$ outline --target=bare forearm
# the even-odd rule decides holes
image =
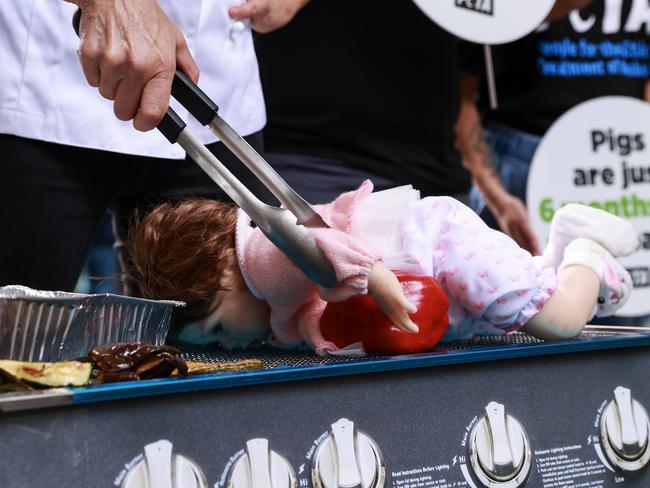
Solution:
[[[508,194],[504,188],[494,167],[488,144],[484,137],[481,116],[475,102],[478,78],[468,77],[461,82],[461,105],[458,119],[455,126],[456,146],[460,153],[464,167],[470,172],[473,182],[481,191],[488,205],[492,210],[499,211],[500,203]]]
[[[465,132],[458,137],[458,146],[460,150],[464,167],[470,172],[474,184],[480,189],[488,204],[488,206],[492,206],[506,193],[496,172],[489,152],[489,148],[483,134],[483,128],[480,121],[469,126]]]
[[[461,154],[463,164],[471,174],[474,183],[483,195],[487,206],[495,217],[501,229],[516,240],[516,242],[534,254],[538,253],[536,239],[528,221],[527,211],[522,201],[508,192],[503,186],[499,176],[494,167],[490,149],[484,136],[481,116],[475,102],[478,80],[474,78],[467,78],[461,81],[461,106],[459,116],[455,128],[457,147]]]

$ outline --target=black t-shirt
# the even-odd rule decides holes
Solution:
[[[458,48],[456,40],[433,23],[409,0],[382,2],[355,0],[323,0],[309,3],[288,26],[273,33],[256,37],[256,45],[268,114],[268,124],[265,130],[265,147],[269,151],[339,158],[355,166],[404,183],[411,183],[425,194],[449,194],[468,190],[469,179],[453,146],[453,126],[458,110]]]
[[[645,0],[624,0],[620,3],[601,0],[595,0],[590,6],[552,23],[546,28],[508,45],[493,47],[495,63],[499,109],[489,114],[488,119],[534,134],[543,135],[554,121],[572,107],[586,100],[601,96],[618,95],[642,98],[645,82],[649,76],[650,45],[649,40],[650,22],[643,21],[650,18],[650,3]],[[487,99],[484,86],[482,101]]]

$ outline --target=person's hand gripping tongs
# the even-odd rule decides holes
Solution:
[[[256,197],[186,128],[186,124],[170,106],[157,128],[172,143],[178,143],[187,153],[210,177],[255,223],[266,236],[310,279],[328,289],[337,285],[337,279],[333,266],[308,232],[306,227],[328,227],[319,214],[295,191],[275,171],[238,133],[218,115],[218,106],[184,74],[177,69],[172,86],[172,96],[192,114],[200,123],[209,127],[225,146],[237,156],[286,208],[273,207],[262,202]],[[81,10],[76,11],[73,21],[74,30],[79,34]]]

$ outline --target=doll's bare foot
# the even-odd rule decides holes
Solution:
[[[625,305],[633,288],[633,284],[630,275],[616,259],[603,246],[591,240],[581,238],[573,241],[565,248],[563,260],[559,267],[559,271],[570,266],[582,266],[592,269],[600,279],[600,287],[598,295],[598,301],[594,310],[594,314],[599,317],[611,316]]]
[[[543,253],[544,261],[556,270],[563,259],[566,247],[575,239],[584,238],[597,242],[615,257],[630,255],[638,248],[639,242],[637,233],[629,222],[608,212],[581,204],[572,203],[566,205],[556,212],[551,223],[551,229],[548,243]]]

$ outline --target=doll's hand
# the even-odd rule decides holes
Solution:
[[[417,312],[417,308],[409,302],[404,293],[401,285],[394,273],[387,268],[382,262],[378,261],[373,266],[368,281],[368,289],[370,294],[384,313],[389,317],[395,326],[402,330],[417,333],[419,330],[418,326],[411,320],[408,314]]]

